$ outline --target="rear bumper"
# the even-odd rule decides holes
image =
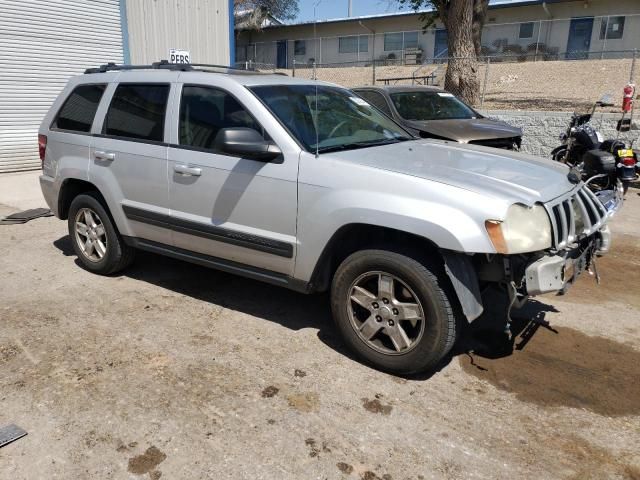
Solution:
[[[54,214],[55,216],[59,218],[58,205],[57,199],[58,195],[55,179],[46,175],[41,175],[39,178],[41,189],[45,200],[49,208]]]

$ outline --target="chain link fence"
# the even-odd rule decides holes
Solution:
[[[577,111],[586,110],[605,93],[612,94],[617,103],[608,110],[615,113],[620,110],[622,99],[622,90],[628,82],[639,82],[640,69],[636,68],[640,54],[637,50],[609,51],[595,59],[588,56],[581,60],[538,60],[535,55],[488,55],[478,59],[479,97],[475,107],[493,110],[522,110]],[[252,61],[240,62],[236,66],[268,72],[277,72],[300,78],[322,80],[351,88],[364,85],[428,85],[443,88],[450,57],[431,58],[419,65],[404,64],[400,61],[356,61],[340,63],[292,62],[291,68],[279,68],[274,64],[256,63]],[[565,58],[564,53],[559,53],[558,57]],[[450,91],[459,96],[459,91]]]

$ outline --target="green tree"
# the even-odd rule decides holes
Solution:
[[[434,24],[436,20],[440,19],[446,28],[448,36],[448,52],[449,58],[445,81],[445,89],[455,93],[471,104],[478,103],[480,92],[480,83],[478,77],[478,63],[477,59],[480,54],[482,29],[485,21],[489,0],[396,0],[402,6],[407,6],[417,11],[430,7],[434,13],[426,13],[421,16],[425,29]]]
[[[298,0],[234,0],[234,16],[242,18],[243,28],[260,29],[265,19],[272,17],[280,21],[292,20],[295,19],[299,12]]]

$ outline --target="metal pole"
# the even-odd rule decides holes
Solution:
[[[372,38],[372,85],[376,85],[376,68],[375,47],[375,31],[373,31]]]
[[[313,67],[312,72],[312,79],[315,80],[317,79],[316,74],[316,64],[315,59],[312,66]]]
[[[536,43],[536,47],[535,51],[534,62],[537,62],[537,57],[539,49],[540,34],[541,32],[542,21],[540,20],[538,23],[538,31]]]
[[[603,59],[604,53],[606,46],[606,42],[608,34],[609,15],[607,18],[605,26],[605,33],[603,42],[602,47],[600,59],[602,60]]]
[[[634,49],[633,53],[631,70],[630,75],[630,79],[629,83],[631,83],[635,84],[635,67],[637,55],[637,49]],[[633,122],[636,102],[636,98],[633,98],[631,111],[630,114],[630,119],[631,125]],[[634,90],[634,96],[636,96],[636,92]]]
[[[375,85],[376,81],[376,74],[375,67],[376,69],[375,48],[375,37],[376,31],[366,25],[361,21],[358,21],[359,25],[371,32],[372,36],[372,85]]]
[[[485,73],[483,87],[481,98],[480,108],[484,108],[483,107],[488,80],[488,76],[490,64],[490,58],[488,55],[487,58],[485,69]]]
[[[292,70],[292,77],[295,77],[296,70],[295,66],[296,68],[296,60],[294,57],[292,67],[293,67]]]

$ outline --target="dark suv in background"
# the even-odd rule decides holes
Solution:
[[[407,128],[413,133],[424,138],[432,138],[513,150],[519,150],[522,138],[522,130],[501,121],[490,119],[485,117],[452,94],[436,87],[416,86],[368,86],[351,89],[357,94]]]

